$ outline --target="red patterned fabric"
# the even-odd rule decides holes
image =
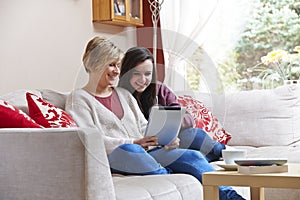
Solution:
[[[41,128],[43,127],[38,124],[25,113],[21,110],[5,101],[1,100],[0,101],[0,128]]]
[[[213,115],[205,106],[203,103],[195,99],[194,99],[190,96],[178,96],[178,100],[181,105],[186,108],[193,117],[195,122],[195,127],[200,128],[209,134],[214,140],[224,144],[227,144],[229,140],[230,140],[232,136],[227,132],[225,130],[219,122]]]
[[[48,102],[37,96],[31,93],[26,93],[26,97],[28,105],[29,114],[31,118],[35,120],[38,123],[46,128],[53,128],[72,127],[77,127],[76,123],[75,122],[68,113],[61,109],[56,107]]]

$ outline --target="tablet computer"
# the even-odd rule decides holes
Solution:
[[[289,161],[285,158],[247,158],[245,159],[239,159],[235,160],[235,162],[237,165],[244,166],[262,166],[279,165],[283,165]]]
[[[158,138],[158,143],[162,146],[167,145],[174,141],[177,137],[180,130],[181,124],[181,122],[184,116],[186,109],[182,107],[162,106],[153,106],[151,109],[147,126],[145,134],[145,136],[151,136],[156,135]]]

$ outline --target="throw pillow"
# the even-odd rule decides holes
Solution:
[[[3,100],[0,100],[0,128],[41,128],[43,127],[38,124],[25,113],[21,110],[14,106]]]
[[[63,110],[55,106],[39,97],[33,94],[28,92],[27,94],[26,92],[26,97],[28,105],[29,114],[31,118],[35,120],[38,123],[46,128],[48,128],[77,127],[76,123],[75,122],[70,115]]]
[[[217,118],[215,118],[213,114],[207,109],[203,103],[198,100],[194,99],[190,96],[183,95],[185,96],[178,96],[178,100],[181,105],[186,108],[189,113],[193,116],[195,123],[195,127],[200,128],[210,135],[212,139],[221,143],[226,144],[228,143],[232,136],[227,132],[225,130],[221,124],[219,122]]]

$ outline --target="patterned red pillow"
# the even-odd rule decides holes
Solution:
[[[28,105],[29,114],[32,119],[33,119],[38,123],[46,128],[53,128],[72,127],[77,127],[77,126],[75,122],[68,113],[61,109],[56,107],[48,102],[37,96],[31,93],[27,92],[26,97]]]
[[[25,113],[21,110],[5,101],[1,100],[0,101],[0,128],[41,128],[43,127],[38,124]]]
[[[232,136],[227,132],[225,130],[219,122],[213,115],[205,106],[203,103],[195,99],[194,100],[191,96],[187,96],[183,95],[185,96],[178,96],[178,100],[181,105],[186,108],[193,117],[195,122],[195,127],[200,128],[206,132],[213,138],[213,140],[217,141],[224,144],[227,144],[229,140],[230,140]]]

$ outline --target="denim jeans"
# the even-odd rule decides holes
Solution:
[[[199,128],[186,128],[188,129],[181,130],[180,134],[179,132],[180,146],[178,147],[185,149],[191,149],[200,151],[205,156],[209,163],[210,162],[218,160],[222,157],[222,149],[226,148],[224,144],[214,141],[206,132]]]
[[[187,149],[179,149],[166,150],[162,148],[155,148],[150,151],[146,152],[140,145],[134,144],[123,144],[114,150],[108,157],[112,173],[118,173],[126,175],[146,175],[161,174],[180,173],[189,174],[193,176],[202,182],[202,173],[212,171],[214,171],[214,169],[208,162],[204,156],[198,151]],[[239,200],[243,198],[238,195],[231,187],[227,186],[220,186],[219,189],[220,199],[225,200],[234,199]]]

